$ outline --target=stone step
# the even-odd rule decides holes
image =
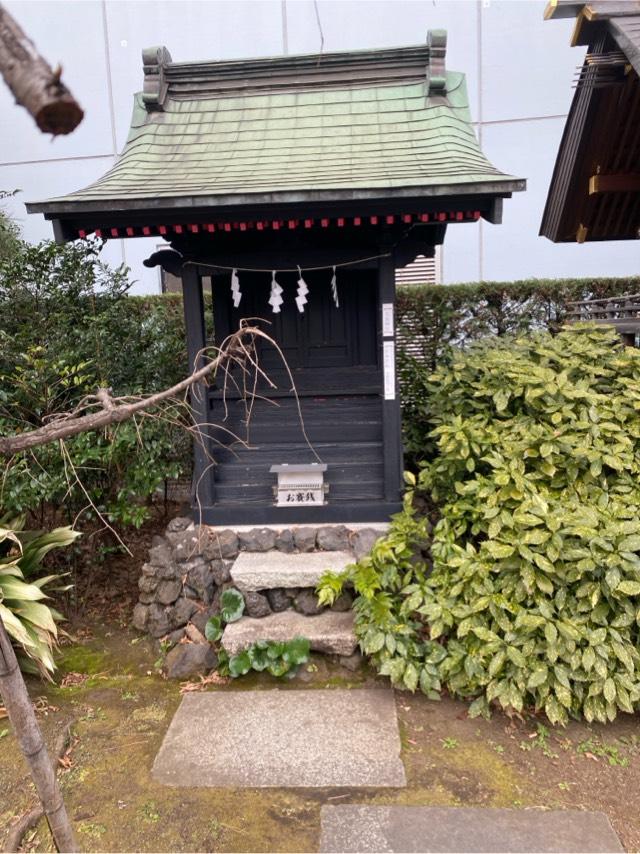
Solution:
[[[288,641],[299,636],[305,637],[310,641],[311,649],[315,651],[343,656],[351,656],[355,651],[357,642],[354,630],[354,616],[352,612],[341,612],[327,611],[315,616],[304,616],[292,610],[287,610],[261,618],[244,617],[237,621],[227,625],[222,636],[222,645],[229,654],[234,655],[259,640]]]
[[[356,560],[352,553],[344,551],[325,551],[298,553],[285,553],[275,550],[263,552],[240,552],[231,569],[231,579],[241,590],[250,591],[279,588],[315,587],[323,574],[328,571],[340,572]]]

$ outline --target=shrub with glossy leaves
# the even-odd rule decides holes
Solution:
[[[438,455],[421,469],[414,489],[434,501],[439,517],[431,535],[430,564],[416,556],[425,523],[410,508],[412,493],[407,496],[407,511],[395,520],[390,534],[350,574],[358,593],[357,626],[362,647],[395,684],[436,696],[443,687],[456,696],[473,699],[472,714],[487,714],[492,703],[508,710],[543,709],[552,722],[565,723],[570,716],[602,721],[614,720],[619,710],[631,713],[640,705],[640,351],[622,347],[613,329],[575,325],[554,336],[544,332],[523,338],[485,341],[457,354],[432,376],[430,390]],[[341,585],[335,577],[323,583],[323,599],[329,602]]]

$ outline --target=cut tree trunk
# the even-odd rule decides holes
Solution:
[[[48,753],[10,640],[0,617],[0,693],[10,721],[21,748],[23,754],[29,765],[31,774],[57,849],[61,852],[73,852],[77,850],[72,827],[64,803],[54,768]]]
[[[60,80],[60,69],[54,71],[38,52],[35,46],[8,11],[0,3],[0,73],[11,90],[17,103],[25,107],[35,120],[41,131],[55,135],[67,134],[73,131],[81,121],[84,114],[82,109],[68,89]]]

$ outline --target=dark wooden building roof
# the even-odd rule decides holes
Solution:
[[[547,7],[545,18],[556,18],[577,16],[572,45],[587,45],[587,54],[578,75],[576,90],[567,120],[556,162],[541,226],[540,234],[556,242],[576,242],[639,238],[640,226],[640,2],[633,0],[579,3],[568,0],[556,0]]]
[[[446,33],[433,30],[426,44],[405,48],[234,61],[174,63],[164,46],[143,51],[144,87],[135,97],[131,129],[123,151],[112,168],[94,184],[65,196],[27,205],[29,212],[41,212],[58,224],[58,237],[70,239],[99,228],[107,236],[141,236],[160,222],[195,226],[233,219],[233,213],[252,211],[264,211],[287,222],[303,210],[344,215],[427,212],[451,213],[437,207],[444,197],[461,199],[457,220],[485,217],[496,221],[495,202],[524,187],[526,182],[500,172],[482,155],[472,127],[464,75],[445,69]]]

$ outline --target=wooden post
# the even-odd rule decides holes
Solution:
[[[71,824],[64,804],[55,769],[48,754],[11,642],[0,618],[0,693],[10,721],[22,752],[29,765],[30,772],[57,848],[58,852],[75,852],[77,849]]]
[[[379,319],[381,363],[383,372],[383,436],[384,488],[385,500],[389,502],[398,502],[401,497],[403,474],[403,463],[400,402],[398,396],[396,371],[395,308],[395,262],[392,254],[379,260]]]
[[[208,424],[210,420],[209,400],[207,386],[202,382],[193,388],[191,394],[191,405],[195,423],[202,426],[202,441],[194,440],[194,466],[192,503],[195,514],[200,508],[211,507],[215,500],[214,471],[209,454],[210,446]],[[194,267],[183,267],[181,271],[187,350],[190,371],[202,366],[202,359],[199,355],[206,345],[206,338],[203,295],[200,275]]]

